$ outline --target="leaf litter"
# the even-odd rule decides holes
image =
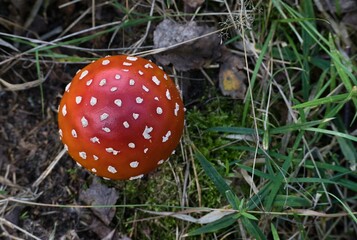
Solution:
[[[158,49],[167,49],[155,55],[156,60],[161,64],[165,66],[172,64],[175,69],[179,71],[187,71],[207,67],[211,64],[220,62],[219,85],[222,94],[234,98],[243,99],[246,91],[246,76],[243,70],[244,65],[240,57],[229,51],[225,46],[221,44],[221,37],[217,29],[206,24],[198,24],[194,21],[183,24],[166,19],[161,22],[156,28],[154,32],[154,46]]]

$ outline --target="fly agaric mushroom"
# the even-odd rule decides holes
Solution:
[[[183,131],[184,119],[184,106],[179,92],[175,85],[166,73],[156,65],[143,58],[121,55],[102,58],[88,65],[78,72],[66,88],[59,106],[58,120],[60,137],[71,157],[80,165],[99,176],[111,179],[136,179],[153,170],[165,161],[172,153],[179,143]]]

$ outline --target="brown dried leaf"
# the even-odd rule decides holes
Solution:
[[[80,192],[79,199],[89,205],[110,206],[114,205],[118,199],[118,195],[117,191],[113,188],[109,188],[105,185],[101,184],[97,178],[94,178],[92,183],[88,189]],[[114,207],[99,207],[97,208],[91,208],[91,209],[95,215],[107,225],[109,225],[115,214],[116,210]]]
[[[199,26],[193,21],[186,24],[180,24],[170,20],[163,20],[156,28],[154,32],[154,44],[155,48],[173,48],[161,53],[155,55],[155,59],[163,65],[173,64],[176,69],[180,71],[185,71],[193,69],[198,69],[219,58],[221,54],[220,37],[218,34],[214,33],[215,29],[206,25]]]
[[[99,239],[104,240],[130,240],[132,239],[128,237],[119,233],[118,232],[116,229],[113,229],[107,226],[100,221],[96,218],[94,218],[93,217],[92,222],[90,225],[90,229],[98,235]]]
[[[222,64],[220,68],[219,79],[219,86],[223,95],[228,96],[239,99],[244,99],[246,90],[246,83],[245,85],[246,77],[245,73],[241,70],[243,69],[243,64],[239,57],[232,54],[226,53]]]

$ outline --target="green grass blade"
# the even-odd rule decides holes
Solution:
[[[263,240],[265,240],[266,239],[265,234],[261,231],[259,227],[254,221],[247,218],[240,218],[242,219],[242,223],[245,228],[250,235],[254,237],[254,239]]]
[[[273,134],[277,134],[286,133],[298,130],[303,130],[307,128],[331,121],[334,118],[330,118],[326,119],[318,120],[308,122],[300,123],[296,123],[290,124],[280,127],[275,128],[270,130],[270,133]]]
[[[312,127],[304,129],[307,131],[317,132],[329,135],[333,135],[337,137],[340,137],[348,139],[352,141],[357,142],[357,137],[355,137],[351,135],[344,133],[339,132],[325,129],[315,128],[310,128]]]
[[[208,224],[192,231],[183,236],[186,236],[184,237],[190,236],[194,236],[207,233],[215,232],[224,228],[228,227],[232,225],[236,222],[238,218],[238,214],[230,214],[232,215],[228,215],[214,222]]]
[[[234,210],[240,210],[240,202],[241,202],[237,197],[232,191],[228,190],[227,192],[226,190],[226,197],[228,201]]]
[[[242,125],[246,127],[247,116],[249,115],[248,112],[250,104],[251,103],[249,99],[251,98],[249,89],[253,89],[254,89],[255,83],[256,80],[263,61],[264,61],[265,56],[271,44],[274,35],[276,30],[277,22],[273,22],[268,35],[261,50],[260,54],[255,64],[255,67],[252,74],[250,82],[249,88],[247,91],[246,101],[245,102],[242,119]]]
[[[280,240],[277,230],[274,225],[275,224],[271,223],[271,230],[273,238],[273,240]]]
[[[350,93],[344,93],[346,94],[342,94],[331,96],[325,97],[313,100],[303,103],[298,104],[293,106],[294,109],[306,108],[311,107],[309,108],[317,107],[324,104],[333,103],[346,102],[350,100],[352,96]]]
[[[357,224],[357,218],[353,213],[349,206],[348,206],[336,196],[333,194],[331,193],[327,193],[334,198],[341,204],[351,217],[356,224]]]
[[[216,187],[217,189],[223,197],[226,197],[226,192],[229,191],[233,192],[232,191],[231,189],[225,181],[224,179],[213,166],[205,157],[200,151],[196,149],[195,154],[196,160],[197,158],[200,163],[200,164],[208,177],[210,178]]]
[[[233,134],[237,134],[252,135],[256,133],[256,131],[255,130],[251,128],[237,127],[212,127],[214,128],[209,128],[208,131],[215,132],[229,133]],[[260,134],[263,134],[263,132],[262,130],[258,130],[259,135]]]

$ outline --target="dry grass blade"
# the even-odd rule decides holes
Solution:
[[[187,214],[182,213],[178,212],[161,212],[155,211],[141,210],[143,211],[154,215],[158,215],[164,217],[172,217],[189,222],[201,224],[207,224],[218,220],[227,215],[234,213],[234,211],[233,210],[221,209],[215,209],[217,210],[213,210],[207,214],[199,218],[195,218]],[[202,210],[199,210],[194,212],[198,213],[196,212],[202,212]],[[205,213],[208,210],[204,210]],[[187,212],[186,210],[185,213]]]
[[[17,84],[12,84],[0,78],[0,83],[6,87],[5,90],[10,91],[19,91],[26,90],[31,88],[36,87],[42,84],[45,80],[45,78],[43,79],[39,79],[29,82]]]
[[[42,240],[24,229],[19,227],[19,226],[16,225],[1,217],[0,218],[0,224],[7,225],[5,226],[12,228],[10,229],[15,229],[23,233],[27,236],[33,239],[40,240]],[[12,236],[8,236],[6,237],[10,237]],[[8,234],[4,233],[5,234],[7,235]]]
[[[18,189],[22,189],[22,187],[12,182],[6,178],[2,176],[0,176],[0,184],[8,186],[14,188]]]

